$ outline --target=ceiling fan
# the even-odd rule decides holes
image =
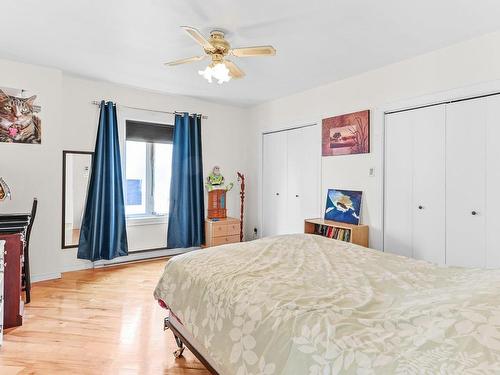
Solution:
[[[210,82],[214,78],[221,84],[228,81],[232,78],[243,78],[245,74],[235,63],[225,58],[229,55],[237,57],[274,56],[277,52],[271,45],[236,48],[231,48],[230,44],[225,38],[224,32],[217,30],[211,31],[209,39],[205,38],[197,29],[187,26],[181,26],[189,35],[190,37],[203,47],[205,54],[164,63],[168,66],[172,66],[199,61],[204,59],[210,57],[212,61],[205,70],[197,72]]]

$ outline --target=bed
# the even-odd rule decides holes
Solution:
[[[479,374],[500,374],[500,270],[463,269],[438,267],[429,263],[386,253],[314,235],[299,234],[273,237],[239,244],[232,244],[192,252],[174,257],[168,263],[154,293],[155,298],[171,311],[165,322],[174,332],[180,347],[186,344],[212,372],[223,375],[264,374],[455,374],[464,373]]]

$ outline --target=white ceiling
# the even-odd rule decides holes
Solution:
[[[2,0],[0,4],[0,57],[58,68],[79,75],[149,89],[206,98],[215,101],[245,105],[250,105],[290,94],[337,80],[467,39],[500,29],[500,2],[496,0],[322,0],[83,0]],[[198,28],[206,35],[214,28],[226,30],[228,39],[234,47],[252,45],[273,44],[278,51],[275,57],[233,59],[248,75],[242,80],[235,80],[221,86],[208,83],[196,73],[207,65],[207,61],[169,68],[163,66],[162,62],[200,54],[201,50],[180,28],[182,24]]]

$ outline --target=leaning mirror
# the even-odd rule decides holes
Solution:
[[[61,244],[62,248],[70,248],[78,246],[80,232],[80,228],[84,212],[91,169],[93,153],[85,151],[63,151],[63,178],[62,217],[62,239]]]

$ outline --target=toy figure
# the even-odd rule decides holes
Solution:
[[[227,186],[223,186],[225,180],[223,176],[220,171],[220,167],[218,166],[214,166],[212,171],[207,178],[207,181],[205,185],[207,189],[209,192],[215,189],[222,189],[227,191],[231,190],[234,184],[232,183],[228,184]]]

